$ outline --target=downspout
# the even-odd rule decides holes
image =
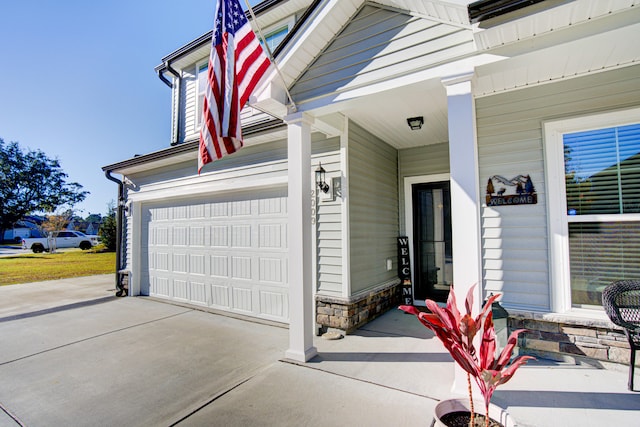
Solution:
[[[158,77],[169,87],[173,89],[174,87],[173,83],[164,76],[165,70],[170,72],[177,80],[176,90],[177,90],[177,104],[175,120],[174,134],[172,135],[171,144],[173,146],[179,144],[180,120],[180,100],[181,78],[180,74],[171,66],[170,61],[166,61],[164,69],[158,70]]]
[[[122,274],[123,276],[122,267],[122,229],[124,209],[124,186],[123,182],[112,176],[110,170],[106,170],[105,175],[107,179],[118,184],[118,198],[116,224],[116,281],[116,297],[127,296],[128,290],[122,285]]]

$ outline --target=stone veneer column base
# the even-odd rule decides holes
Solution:
[[[509,312],[508,325],[509,332],[518,329],[527,329],[524,333],[520,334],[518,344],[520,353],[527,354],[559,361],[566,361],[599,365],[598,361],[606,362],[601,366],[606,367],[606,363],[629,364],[630,349],[627,339],[623,331],[609,322],[572,319],[564,319],[559,316],[521,312],[513,313]],[[635,365],[640,367],[640,361]]]
[[[316,294],[316,323],[324,330],[331,328],[341,330],[348,334],[401,303],[401,291],[400,280],[396,279],[348,298],[345,298]]]

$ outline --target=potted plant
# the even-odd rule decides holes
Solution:
[[[475,319],[471,314],[475,284],[469,289],[465,302],[466,313],[462,316],[458,309],[453,285],[451,287],[446,305],[443,309],[434,301],[426,299],[426,305],[430,313],[419,311],[416,307],[404,305],[398,309],[416,316],[423,325],[433,331],[440,340],[456,362],[467,374],[468,389],[469,393],[468,423],[453,425],[482,425],[486,427],[490,425],[489,409],[491,397],[498,386],[507,382],[513,375],[517,369],[534,357],[528,356],[519,356],[511,362],[511,357],[517,342],[517,336],[525,329],[520,329],[512,332],[504,349],[497,355],[496,337],[491,309],[491,305],[501,294],[491,295]],[[478,424],[476,420],[471,383],[472,376],[483,394],[485,410],[484,423]],[[473,342],[477,333],[481,333],[479,345]],[[455,403],[444,406],[456,407]]]

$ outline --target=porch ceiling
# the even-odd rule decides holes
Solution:
[[[446,92],[439,80],[428,80],[400,87],[353,99],[340,104],[340,113],[377,136],[396,149],[402,149],[444,142],[448,141],[447,102]],[[420,130],[411,130],[407,123],[407,118],[420,116],[424,117],[424,124]],[[319,109],[316,116],[322,121],[324,113],[330,114],[328,109]]]

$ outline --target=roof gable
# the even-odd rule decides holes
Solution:
[[[322,96],[363,86],[429,67],[474,51],[472,30],[459,25],[449,24],[371,2],[367,2],[361,6],[340,32],[333,38],[295,82],[291,88],[291,93],[296,103]]]

